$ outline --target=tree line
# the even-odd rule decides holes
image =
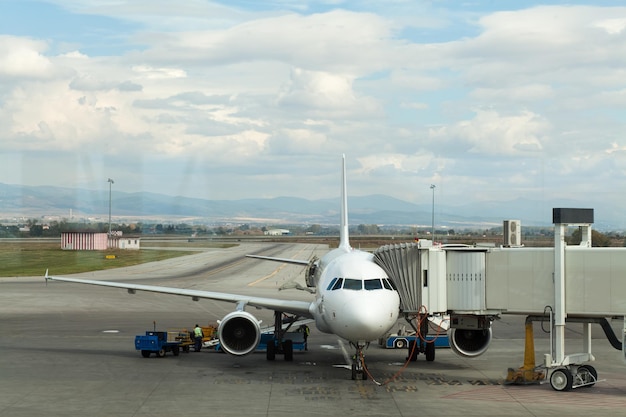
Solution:
[[[111,230],[120,231],[125,235],[149,235],[153,234],[206,236],[213,235],[223,236],[232,235],[262,235],[267,229],[278,228],[289,229],[292,235],[336,236],[339,232],[338,227],[317,224],[305,225],[288,225],[258,226],[248,224],[211,226],[182,223],[121,223],[112,223]],[[43,223],[36,219],[30,219],[20,224],[0,225],[0,238],[26,238],[30,237],[59,238],[62,232],[78,231],[107,233],[110,225],[106,222],[73,222],[65,220]],[[359,224],[350,229],[351,235],[381,235],[404,236],[411,240],[413,237],[430,238],[431,227],[399,226],[382,226],[374,224]],[[485,229],[470,228],[459,230],[444,228],[436,228],[435,235],[437,241],[461,239],[465,238],[478,241],[478,238],[497,240],[503,233],[502,226]],[[626,240],[622,234],[617,232],[602,233],[592,229],[592,245],[596,247],[626,246]],[[537,238],[548,240],[555,235],[552,227],[536,227],[528,226],[522,228],[522,240],[532,241]],[[581,237],[581,229],[571,229],[566,241],[570,246],[579,244]]]

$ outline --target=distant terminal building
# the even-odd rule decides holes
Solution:
[[[264,235],[269,236],[279,236],[288,235],[290,234],[290,230],[284,229],[269,229],[264,232]]]
[[[61,248],[64,250],[97,250],[118,249],[140,249],[140,237],[124,237],[121,232],[112,233],[109,237],[107,233],[85,231],[87,232],[61,232]]]

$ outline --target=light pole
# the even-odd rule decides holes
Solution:
[[[111,236],[111,199],[112,193],[111,188],[112,190],[112,184],[114,183],[113,179],[109,178],[108,177],[109,187],[109,226],[108,235]]]
[[[436,186],[434,184],[430,184],[430,188],[432,191],[432,215],[431,230],[431,234],[433,243],[433,245],[435,241],[434,222],[435,202],[435,190]]]

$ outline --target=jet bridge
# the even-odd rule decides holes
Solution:
[[[430,240],[417,242],[382,246],[374,252],[375,262],[386,271],[399,292],[402,312],[411,315],[417,314],[424,306],[428,306],[431,311],[447,311],[445,282],[438,280],[429,280],[429,274],[436,276],[445,273],[445,253],[440,250],[433,250]]]
[[[555,247],[541,248],[511,247],[484,248],[457,246],[443,247],[421,242],[383,246],[374,252],[376,262],[388,273],[399,292],[402,312],[408,320],[427,310],[429,317],[450,317],[450,345],[457,353],[469,357],[478,356],[486,350],[491,338],[491,321],[501,314],[514,314],[545,318],[553,323],[553,334],[550,353],[544,355],[544,366],[551,371],[550,382],[555,390],[566,390],[595,383],[597,375],[592,367],[581,364],[592,360],[590,325],[611,317],[624,317],[626,310],[626,248],[592,248],[591,240],[592,209],[554,209]],[[564,332],[566,322],[583,323],[583,353],[566,354]],[[581,227],[583,242],[577,246],[566,246],[564,239],[567,226]],[[626,323],[622,339],[626,338]]]

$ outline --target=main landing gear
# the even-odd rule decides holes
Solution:
[[[296,318],[290,318],[290,322],[286,329],[283,329],[283,313],[275,310],[274,315],[274,338],[268,341],[266,352],[266,359],[270,361],[275,360],[276,354],[280,354],[284,355],[284,361],[293,361],[293,341],[290,339],[284,340],[284,336],[290,327],[292,323],[296,321]]]
[[[433,340],[429,342],[424,340],[419,336],[415,341],[410,341],[408,345],[408,359],[411,361],[416,361],[419,353],[424,353],[427,362],[431,362],[435,360],[435,345]]]

